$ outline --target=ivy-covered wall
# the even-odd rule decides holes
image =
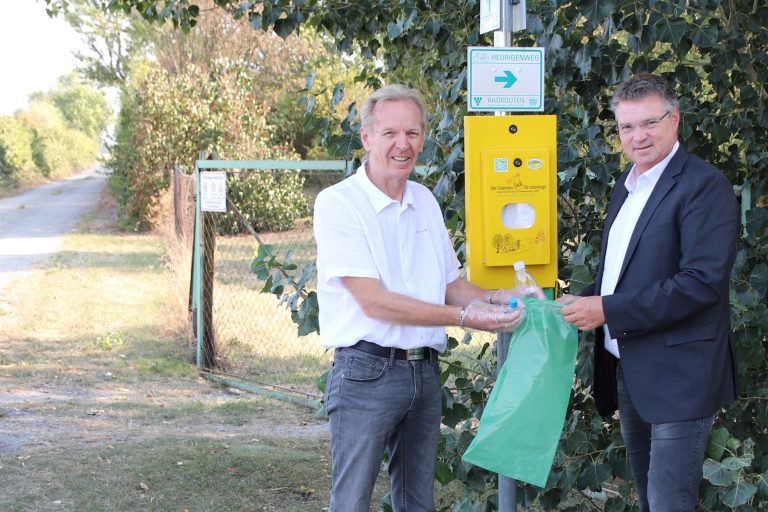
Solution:
[[[721,414],[710,442],[700,509],[754,511],[768,508],[768,366],[766,359],[768,269],[766,262],[768,214],[766,207],[768,40],[768,5],[762,0],[643,1],[529,0],[527,30],[513,35],[514,46],[541,46],[546,50],[546,113],[558,115],[558,151],[560,279],[574,291],[594,279],[604,212],[616,177],[624,167],[608,105],[613,86],[641,69],[663,74],[675,84],[682,102],[681,142],[690,150],[719,167],[730,179],[743,205],[744,221],[731,287],[732,321],[738,356],[741,399]],[[447,222],[456,235],[460,251],[463,229],[463,117],[466,113],[466,46],[492,45],[490,34],[479,35],[479,4],[474,0],[267,0],[260,2],[215,0],[235,16],[246,16],[256,30],[271,28],[284,37],[307,24],[334,37],[340,53],[353,52],[368,59],[357,78],[373,86],[402,80],[426,94],[431,112],[431,134],[423,158],[438,167],[425,178],[444,207]],[[592,339],[585,335],[581,341],[576,380],[563,435],[546,489],[524,486],[517,495],[520,504],[539,510],[632,510],[631,486],[617,421],[604,421],[594,414],[590,389]],[[460,456],[471,438],[472,420],[480,414],[493,376],[470,373],[460,367],[449,367],[443,377],[453,384],[444,391],[444,423],[438,477],[441,482],[461,481],[464,492],[448,509],[459,511],[495,509],[495,476],[463,463]],[[138,9],[147,19],[169,20],[184,30],[195,23],[198,7],[182,0],[168,1],[162,10],[151,0],[101,0],[104,7]],[[360,156],[354,104],[341,126],[318,119],[318,129],[327,131],[326,142],[342,156]],[[316,316],[316,302],[312,294],[296,308],[295,317],[305,332]],[[46,0],[52,12],[64,7],[66,0]],[[337,103],[344,90],[340,85],[333,97]],[[584,501],[575,506],[574,496]]]

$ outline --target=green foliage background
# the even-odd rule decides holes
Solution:
[[[21,118],[14,116],[2,116],[0,120],[0,188],[9,188],[18,184],[33,181],[35,174],[39,172],[33,159],[32,146],[34,141],[35,133]]]
[[[349,65],[331,61],[330,41],[311,30],[283,39],[271,31],[255,31],[243,18],[238,20],[206,0],[194,28],[186,33],[150,24],[135,13],[103,12],[90,0],[76,0],[68,4],[67,21],[88,40],[96,55],[114,55],[112,60],[85,58],[83,72],[108,84],[116,84],[121,92],[121,110],[111,165],[114,171],[110,184],[118,202],[123,225],[138,230],[151,228],[172,170],[176,166],[191,173],[201,152],[223,158],[246,160],[292,160],[312,154],[312,158],[326,157],[316,142],[317,134],[304,120],[306,105],[297,100],[309,74],[314,74],[318,97],[328,97],[327,86],[334,79],[349,77]],[[259,172],[250,174],[232,172],[228,178],[230,197],[243,215],[257,231],[290,229],[297,218],[307,214],[308,204],[302,190],[304,179],[296,174]],[[242,229],[232,212],[225,213],[218,224],[221,232],[236,233]]]
[[[265,121],[265,107],[254,93],[252,84],[243,72],[244,64],[221,59],[206,73],[195,66],[189,66],[183,73],[172,75],[164,69],[153,67],[129,87],[124,88],[120,120],[110,165],[113,170],[110,185],[118,200],[122,218],[127,225],[138,230],[150,227],[163,192],[169,187],[170,171],[176,166],[191,167],[202,150],[230,159],[295,159],[296,155],[287,147],[272,143],[269,126]],[[291,182],[286,185],[295,189],[297,184]]]
[[[608,107],[611,88],[634,72],[647,70],[663,74],[676,84],[683,114],[680,138],[685,146],[722,169],[741,198],[746,217],[732,281],[733,328],[738,355],[742,398],[721,415],[708,454],[701,506],[703,510],[759,510],[768,505],[768,421],[766,363],[766,279],[765,140],[768,123],[766,104],[768,7],[757,2],[558,2],[529,2],[528,30],[514,35],[513,46],[542,46],[546,53],[546,113],[558,115],[559,238],[561,245],[560,278],[574,293],[593,279],[596,270],[603,216],[614,182],[624,165]],[[398,80],[416,86],[430,98],[432,132],[424,158],[438,169],[426,178],[443,205],[449,225],[455,228],[459,249],[463,228],[463,135],[461,121],[466,112],[466,46],[493,44],[488,35],[480,35],[477,3],[449,0],[437,2],[325,3],[265,3],[261,11],[249,13],[253,21],[285,30],[302,22],[325,28],[335,35],[339,50],[357,47],[384,64],[361,78],[373,85]],[[630,510],[632,503],[626,457],[616,422],[599,419],[594,413],[590,394],[592,335],[582,335],[576,381],[564,432],[546,489],[524,486],[518,494],[519,504],[547,511],[574,506],[574,495],[608,511]],[[471,418],[480,416],[493,373],[474,374],[463,367],[449,366],[445,372],[444,424],[438,478],[441,482],[462,481],[467,494],[455,502],[452,510],[483,510],[495,508],[494,476],[461,462],[460,455],[471,439]],[[359,148],[352,117],[345,131],[348,148]]]
[[[300,217],[306,216],[309,212],[309,206],[307,198],[302,192],[305,179],[296,171],[284,171],[277,173],[267,171],[265,172],[251,172],[232,175],[228,176],[228,197],[237,205],[246,221],[258,232],[286,231],[294,227],[294,222]],[[220,232],[230,234],[243,232],[244,228],[231,212],[228,212],[217,221]]]
[[[575,293],[595,276],[603,216],[612,187],[624,164],[613,130],[612,116],[607,107],[613,86],[636,71],[647,70],[662,74],[677,85],[682,113],[680,140],[687,148],[724,170],[741,200],[745,220],[731,286],[732,319],[742,398],[721,414],[709,444],[700,509],[754,511],[768,508],[768,366],[766,359],[768,268],[766,261],[768,214],[766,210],[766,162],[768,55],[768,5],[758,0],[645,1],[625,0],[528,1],[527,30],[514,35],[513,46],[542,46],[546,53],[546,113],[558,115],[558,171],[560,278]],[[403,81],[422,90],[429,100],[432,131],[423,158],[437,168],[424,178],[440,201],[461,252],[463,227],[463,117],[466,113],[466,46],[492,45],[490,34],[480,35],[477,0],[390,0],[350,2],[346,0],[269,0],[262,2],[215,0],[218,5],[262,30],[270,28],[283,37],[307,25],[332,36],[340,52],[353,52],[368,59],[356,80],[375,86],[384,82]],[[577,377],[556,459],[545,489],[522,485],[518,493],[519,504],[539,510],[631,510],[633,506],[626,457],[616,421],[596,417],[590,392],[592,336],[583,334],[578,358]],[[460,456],[472,437],[473,419],[480,416],[493,378],[487,350],[478,355],[479,373],[454,364],[444,371],[444,428],[440,448],[438,478],[442,483],[461,482],[464,492],[449,508],[456,511],[494,510],[496,506],[495,476],[462,462]],[[162,10],[151,0],[102,0],[104,8],[135,9],[148,19],[170,22],[186,31],[195,24],[200,8],[185,1],[168,1]],[[340,125],[320,119],[317,125],[328,145],[341,155],[360,156],[354,104]],[[315,297],[311,294],[296,306],[295,316],[304,331],[317,315]],[[65,7],[66,0],[47,0],[51,12]],[[345,89],[337,87],[329,108],[333,111]],[[261,261],[280,268],[280,263],[260,254]],[[450,340],[454,350],[460,341]]]
[[[65,75],[59,79],[57,87],[47,92],[38,92],[31,95],[29,105],[10,116],[0,116],[0,188],[11,188],[28,185],[47,179],[59,179],[95,164],[100,155],[101,137],[112,115],[104,95],[89,84],[81,81],[73,75]]]
[[[529,1],[528,30],[514,35],[514,46],[542,46],[546,53],[546,113],[558,115],[559,238],[561,243],[560,278],[574,293],[593,279],[596,271],[603,215],[615,180],[624,166],[608,105],[612,86],[641,69],[663,74],[677,85],[683,115],[680,137],[686,147],[722,169],[741,198],[745,222],[731,285],[732,318],[742,398],[721,415],[708,452],[701,506],[702,510],[760,510],[768,506],[768,382],[765,353],[766,348],[768,269],[765,264],[767,219],[765,207],[768,61],[768,5],[751,1],[653,2]],[[461,121],[465,114],[466,46],[492,44],[489,35],[480,35],[477,2],[443,1],[292,3],[270,2],[247,13],[253,21],[285,31],[303,22],[322,27],[335,35],[340,51],[356,47],[384,64],[360,78],[375,86],[384,81],[404,81],[419,88],[430,98],[432,132],[424,158],[438,169],[426,178],[443,205],[449,225],[456,229],[459,250],[463,223],[463,135]],[[603,510],[629,510],[632,506],[625,452],[616,421],[603,421],[594,413],[590,394],[592,335],[582,335],[576,381],[564,432],[546,489],[525,486],[518,495],[519,504],[547,511],[572,507],[575,494]],[[444,424],[438,477],[441,482],[462,481],[467,494],[453,505],[454,510],[494,509],[493,476],[461,462],[460,455],[471,439],[471,418],[480,416],[492,374],[474,374],[463,367],[449,366],[445,372]],[[348,148],[359,148],[352,117],[345,131]],[[584,491],[614,491],[587,498]]]

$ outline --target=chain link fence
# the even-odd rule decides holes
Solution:
[[[197,362],[204,374],[215,381],[239,388],[289,399],[315,402],[322,397],[316,383],[328,368],[333,354],[324,349],[316,332],[301,337],[284,298],[296,290],[262,291],[272,283],[256,273],[254,263],[261,246],[269,245],[276,261],[286,263],[293,274],[300,275],[305,271],[311,275],[304,286],[308,292],[315,289],[314,263],[316,254],[311,215],[314,199],[319,191],[340,181],[345,175],[346,163],[342,161],[303,162],[217,161],[200,160],[195,175],[212,172],[223,173],[226,184],[225,211],[201,211],[199,184],[195,217],[193,275],[191,290],[191,306],[197,342]],[[470,333],[458,328],[450,328],[449,335],[460,341],[449,362],[487,373],[493,358],[479,356],[490,352],[496,335],[485,333]],[[291,214],[268,208],[270,202],[290,203]],[[184,194],[186,178],[176,178],[173,184]],[[175,207],[188,208],[188,200],[174,200]],[[268,191],[255,190],[265,186]]]

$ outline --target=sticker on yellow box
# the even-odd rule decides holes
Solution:
[[[545,150],[525,149],[497,150],[482,150],[482,187],[484,216],[484,246],[483,263],[488,266],[510,265],[519,259],[531,264],[546,264],[550,262],[549,240],[550,202],[549,175],[540,171],[547,166],[548,154]],[[508,164],[505,171],[500,172],[501,162]]]

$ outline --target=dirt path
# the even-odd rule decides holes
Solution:
[[[28,190],[21,194],[0,200],[0,290],[13,278],[36,263],[44,260],[52,255],[61,244],[61,236],[73,230],[82,216],[96,205],[106,182],[106,174],[102,168],[95,168],[75,175],[65,180],[50,183]]]
[[[263,435],[319,441],[328,440],[327,423],[314,417],[312,411],[279,403],[263,408],[256,415],[246,409],[240,419],[224,418],[217,412],[223,405],[250,398],[237,390],[214,388],[204,380],[178,383],[151,382],[141,386],[134,383],[113,382],[108,386],[47,385],[39,387],[16,383],[0,378],[0,456],[24,457],[39,451],[78,445],[140,441],[171,436],[213,436],[223,440],[245,436]],[[178,403],[199,404],[199,409],[194,415],[180,414],[172,409]],[[120,404],[138,404],[148,410],[138,415],[134,409],[121,410]],[[165,408],[169,409],[167,415],[151,412]]]

